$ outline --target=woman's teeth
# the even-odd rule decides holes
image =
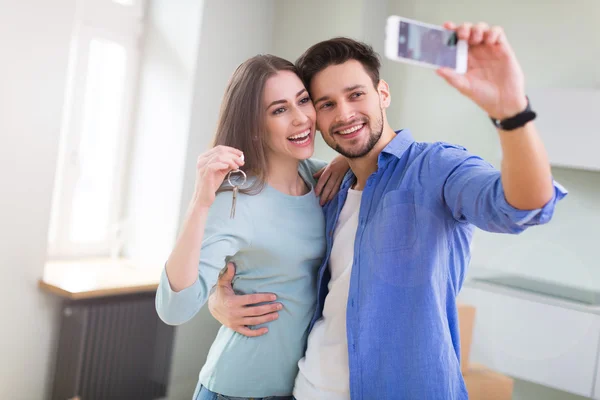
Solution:
[[[349,134],[355,132],[360,129],[365,125],[363,124],[362,124],[340,131],[338,131],[339,134],[343,134],[344,135]]]
[[[297,143],[302,143],[306,142],[309,138],[310,133],[310,129],[307,129],[307,130],[299,134],[289,137],[288,139]]]

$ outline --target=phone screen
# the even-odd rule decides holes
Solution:
[[[398,57],[400,57],[435,65],[455,69],[457,57],[457,36],[455,32],[447,30],[442,30],[410,23],[401,20],[399,24],[398,41]]]

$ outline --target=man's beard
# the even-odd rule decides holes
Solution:
[[[367,155],[375,146],[381,137],[383,130],[383,111],[384,110],[380,109],[380,118],[376,120],[372,130],[370,128],[370,135],[368,140],[366,144],[360,149],[353,151],[342,148],[339,144],[335,144],[334,150],[343,156],[350,159],[354,159],[363,157]],[[369,122],[368,127],[371,128]],[[368,126],[365,124],[365,128]]]

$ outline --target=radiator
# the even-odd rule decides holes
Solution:
[[[156,313],[154,303],[154,293],[148,293],[87,300],[70,301],[63,306],[54,380],[52,400],[65,400],[75,398],[82,400],[152,400],[161,398],[166,396],[170,368],[174,328],[161,322]]]

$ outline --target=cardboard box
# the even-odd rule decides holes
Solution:
[[[470,353],[474,327],[475,313],[475,308],[472,306],[464,304],[457,304],[458,311],[460,340],[460,344],[461,372],[466,372],[469,368]]]
[[[513,391],[514,380],[511,378],[491,370],[481,365],[476,364],[472,364],[469,368],[463,375],[469,396],[469,400],[511,400]]]

